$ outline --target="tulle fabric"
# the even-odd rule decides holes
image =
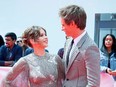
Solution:
[[[17,78],[12,81],[12,83],[6,85],[4,82],[4,77],[7,75],[8,71],[13,67],[4,67],[0,68],[0,87],[30,87],[29,84],[29,82],[26,81],[28,81],[26,76],[25,78],[26,75],[24,74],[26,74],[25,71],[21,72],[22,73],[18,76],[17,77]],[[24,84],[27,83],[28,83],[28,84]]]
[[[60,56],[52,55],[51,55],[47,53],[46,54],[45,56],[38,56],[33,53],[31,54],[30,54],[22,58],[20,58],[20,60],[14,65],[10,71],[6,73],[6,77],[2,77],[4,78],[2,82],[2,86],[0,86],[1,87],[61,87],[62,85],[62,80],[64,77],[64,69],[62,63],[61,58],[58,57]]]

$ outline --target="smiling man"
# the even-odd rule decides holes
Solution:
[[[5,35],[5,39],[6,43],[5,41],[6,44],[2,46],[1,45],[0,52],[0,66],[13,66],[16,61],[18,61],[18,60],[22,55],[22,48],[19,46],[15,44],[17,37],[15,33],[11,32],[10,32]]]
[[[61,9],[59,13],[61,21],[62,29],[62,31],[64,31],[67,37],[72,37],[67,39],[64,48],[64,52],[63,59],[65,67],[65,80],[63,84],[63,87],[99,87],[100,83],[100,57],[99,50],[97,46],[93,40],[90,37],[85,29],[86,27],[86,17],[87,19],[86,13],[83,8],[77,5],[72,5],[65,7]]]

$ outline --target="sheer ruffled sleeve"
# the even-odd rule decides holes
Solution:
[[[12,68],[3,80],[2,82],[2,84],[3,82],[2,87],[29,87],[28,83],[29,84],[28,76],[29,78],[28,74],[29,76],[28,71],[29,73],[29,68],[27,63],[25,59],[26,58],[21,58]]]
[[[58,86],[56,87],[62,87],[62,85],[64,78],[64,73],[65,75],[64,69],[65,71],[63,64],[63,63],[60,57],[58,56],[56,56],[56,60],[58,64],[57,69],[58,67]]]

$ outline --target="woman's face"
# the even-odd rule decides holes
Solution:
[[[40,31],[40,38],[39,36],[35,42],[36,48],[37,46],[41,48],[46,48],[48,45],[48,37],[47,37],[45,32],[42,28]]]
[[[109,35],[108,35],[105,40],[105,45],[107,48],[111,48],[113,43],[113,40],[111,36]]]

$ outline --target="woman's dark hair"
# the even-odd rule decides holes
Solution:
[[[116,41],[115,36],[111,34],[107,34],[103,39],[101,50],[103,53],[105,49],[106,51],[105,40],[107,36],[111,36],[113,40],[112,48],[111,49],[112,51],[116,51]]]
[[[4,46],[4,41],[2,36],[0,34],[0,48],[3,44]]]

